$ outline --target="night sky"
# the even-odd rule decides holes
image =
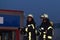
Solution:
[[[50,20],[51,20],[55,23],[59,23],[60,21],[60,0],[0,0],[0,9],[5,9],[16,10],[20,10],[24,11],[24,15],[26,16],[30,13],[32,13],[34,17],[34,18],[37,23],[38,24],[40,20],[39,17],[43,12],[46,12],[49,16]]]

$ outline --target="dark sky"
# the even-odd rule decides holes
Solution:
[[[24,14],[25,16],[29,14],[30,13],[32,13],[33,14],[35,19],[37,20],[35,20],[38,24],[39,20],[39,16],[43,11],[48,13],[50,19],[54,21],[55,23],[59,23],[60,21],[60,0],[0,0],[0,9],[10,9],[19,10],[23,10],[24,12]]]

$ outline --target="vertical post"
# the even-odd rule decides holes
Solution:
[[[23,28],[24,16],[24,12],[21,12],[20,17],[20,28]],[[20,36],[20,40],[23,40],[23,36],[25,36],[21,34]]]
[[[8,33],[8,40],[12,40],[12,32],[10,30]]]
[[[17,28],[16,31],[16,40],[20,40],[20,32]]]
[[[2,39],[0,34],[0,40]]]
[[[6,40],[6,32],[4,35],[4,40]]]
[[[2,32],[0,32],[0,40],[2,40]]]
[[[15,37],[14,33],[16,32],[12,31],[12,40],[14,40],[14,35]]]

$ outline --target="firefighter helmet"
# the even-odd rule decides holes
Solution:
[[[41,15],[41,18],[45,17],[43,16],[45,15]]]
[[[46,14],[41,15],[42,18],[48,18],[48,15]]]
[[[45,16],[43,17],[48,18],[48,15],[46,14],[43,15]]]
[[[33,19],[33,15],[31,14],[29,14],[28,17],[32,17]]]

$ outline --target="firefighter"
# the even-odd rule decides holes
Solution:
[[[39,28],[39,32],[40,30],[39,34],[40,32],[40,40],[52,40],[53,27],[53,22],[48,19],[48,15],[47,14],[43,14],[42,16],[41,14],[41,18],[42,22]]]
[[[36,37],[37,31],[35,27],[35,25],[36,27],[35,22],[33,18],[33,16],[34,15],[30,14],[27,16],[27,20],[26,23],[27,21],[25,31],[27,34],[27,40],[36,40]]]

